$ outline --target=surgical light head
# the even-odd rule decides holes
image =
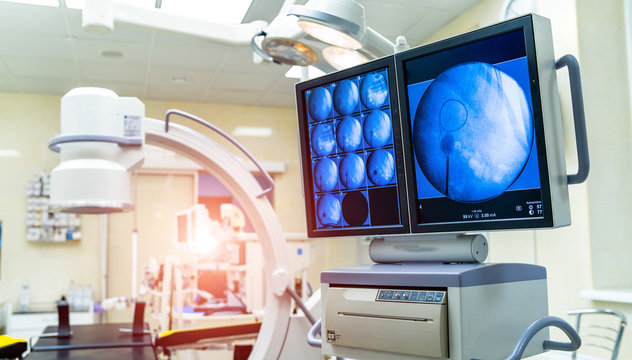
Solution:
[[[61,99],[61,134],[49,140],[49,147],[54,151],[60,152],[61,163],[51,171],[51,210],[56,211],[85,214],[95,214],[128,211],[133,209],[130,171],[141,166],[144,158],[142,146],[144,136],[142,126],[144,115],[144,104],[136,98],[117,96],[113,91],[99,88],[85,87],[72,89]]]

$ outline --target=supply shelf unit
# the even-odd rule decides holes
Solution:
[[[30,242],[65,243],[78,241],[81,237],[81,221],[79,216],[75,214],[57,213],[51,212],[49,208],[50,198],[50,173],[46,172],[42,172],[28,182],[26,192],[26,240]]]

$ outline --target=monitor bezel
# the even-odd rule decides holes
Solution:
[[[542,104],[534,27],[531,14],[476,30],[454,37],[409,50],[395,55],[402,133],[407,139],[402,138],[404,149],[404,160],[406,168],[408,192],[409,213],[412,233],[435,233],[521,229],[550,228],[554,227],[553,208],[549,178],[549,171]],[[420,224],[417,220],[417,190],[415,166],[412,146],[411,115],[408,111],[409,107],[405,71],[405,65],[407,61],[430,55],[505,34],[517,30],[523,30],[531,90],[535,142],[536,141],[541,190],[541,199],[544,211],[542,219],[510,219],[491,221],[450,222],[437,224]]]
[[[394,56],[388,56],[351,68],[329,74],[310,80],[297,83],[295,87],[295,93],[297,104],[299,146],[301,162],[301,169],[303,192],[307,221],[307,233],[309,237],[369,236],[378,235],[401,234],[410,233],[410,221],[405,169],[405,162],[403,155],[400,109]],[[348,228],[316,229],[315,198],[313,188],[313,179],[311,167],[306,165],[311,164],[309,134],[309,126],[306,100],[304,94],[306,90],[386,68],[388,76],[389,96],[397,177],[400,212],[400,225]]]

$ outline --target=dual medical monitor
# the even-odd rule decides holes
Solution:
[[[529,15],[453,38],[403,52],[349,69],[297,84],[296,89],[301,157],[309,236],[373,235],[481,231],[504,229],[548,228],[566,225],[570,222],[564,155],[551,34],[548,20],[533,15]]]

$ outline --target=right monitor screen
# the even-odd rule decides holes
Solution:
[[[398,62],[400,78],[400,92],[405,152],[410,180],[408,188],[413,232],[457,231],[550,226],[550,205],[544,204],[543,200],[548,192],[546,159],[541,113],[534,110],[534,102],[539,101],[536,64],[529,54],[534,53],[532,44],[528,44],[524,27],[472,41],[466,38],[456,39],[453,46],[440,45],[439,50],[429,47],[401,54],[403,58]]]

